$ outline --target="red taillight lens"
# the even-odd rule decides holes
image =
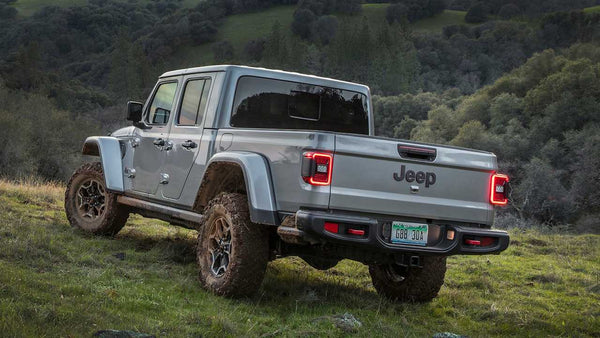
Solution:
[[[495,239],[491,237],[477,237],[473,238],[465,238],[464,241],[465,244],[468,245],[476,246],[485,247],[495,244]]]
[[[304,156],[302,166],[302,177],[304,181],[312,185],[329,185],[331,182],[333,159],[333,155],[326,153],[309,152],[302,155]]]
[[[507,175],[501,174],[492,174],[490,182],[490,203],[494,205],[506,205],[508,202],[507,193],[509,179]]]
[[[339,229],[339,225],[336,223],[329,222],[325,222],[324,225],[324,230],[333,233],[338,233]]]

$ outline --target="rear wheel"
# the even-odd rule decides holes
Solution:
[[[269,257],[269,246],[267,229],[261,225],[251,223],[249,215],[247,199],[245,195],[234,193],[223,193],[214,198],[205,209],[204,220],[198,236],[197,259],[199,270],[199,279],[204,288],[217,294],[232,297],[238,297],[249,296],[256,292],[262,282]]]
[[[119,232],[125,224],[129,215],[127,207],[118,204],[116,200],[117,196],[106,189],[102,167],[100,162],[98,162],[84,164],[76,170],[69,180],[65,194],[65,209],[68,220],[72,226],[94,234],[112,236]]]
[[[430,256],[424,256],[421,262],[423,268],[411,267],[403,267],[395,264],[379,265],[373,265],[369,266],[369,272],[371,276],[373,284],[378,293],[389,299],[408,302],[426,302],[431,300],[436,297],[443,283],[446,269],[446,257]]]

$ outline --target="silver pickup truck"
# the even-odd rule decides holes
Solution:
[[[129,102],[127,117],[134,125],[115,131],[109,136],[88,137],[83,146],[83,154],[100,157],[100,162],[84,164],[72,176],[66,189],[65,210],[72,226],[96,234],[113,236],[124,226],[130,212],[198,230],[197,257],[200,281],[205,288],[218,294],[235,297],[250,295],[260,287],[268,261],[295,254],[317,269],[330,269],[342,259],[351,259],[367,264],[375,289],[386,297],[402,301],[426,301],[435,297],[443,283],[447,255],[499,253],[507,248],[510,239],[506,232],[490,230],[494,219],[494,206],[507,204],[508,177],[497,173],[496,156],[489,152],[375,137],[369,88],[363,85],[295,73],[238,66],[210,66],[168,72],[162,75],[145,103]]]

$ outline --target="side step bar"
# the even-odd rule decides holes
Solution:
[[[117,202],[140,210],[142,215],[161,219],[171,223],[173,219],[200,224],[204,217],[203,215],[190,211],[183,210],[172,207],[159,204],[126,196],[121,195],[117,197]],[[149,213],[142,212],[147,210]]]

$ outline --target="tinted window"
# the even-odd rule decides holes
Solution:
[[[259,128],[294,129],[319,130],[363,134],[368,134],[369,130],[368,125],[367,100],[366,96],[356,92],[293,82],[245,76],[239,79],[236,91],[231,119],[231,126],[236,127]]]
[[[168,122],[170,114],[172,109],[175,92],[177,87],[177,83],[172,82],[170,83],[165,83],[160,85],[157,90],[154,96],[148,113],[147,122],[154,124],[165,124]]]
[[[180,125],[195,125],[201,123],[206,108],[211,81],[210,79],[201,79],[197,80],[192,80],[187,82],[177,123]]]

